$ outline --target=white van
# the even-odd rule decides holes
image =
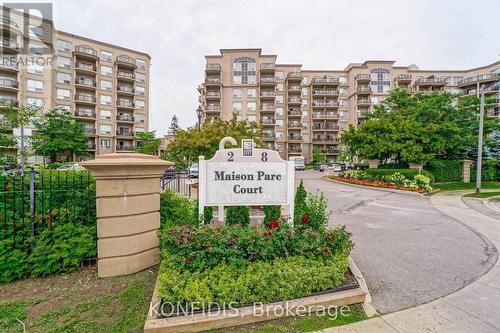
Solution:
[[[305,169],[305,158],[301,156],[296,156],[292,157],[289,157],[289,161],[294,161],[295,169],[296,170],[304,171]]]

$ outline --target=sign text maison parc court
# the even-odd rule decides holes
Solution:
[[[236,148],[224,149],[224,143],[229,142],[236,146],[236,141],[232,138],[223,138],[218,150],[213,158],[205,161],[201,156],[199,167],[199,188],[200,214],[204,206],[231,206],[240,205],[245,206],[279,205],[293,207],[294,181],[294,163],[283,160],[276,151],[272,150],[254,148],[253,140],[242,140],[242,148]]]

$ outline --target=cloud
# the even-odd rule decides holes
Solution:
[[[482,1],[480,5],[471,6],[468,0],[379,1],[295,0],[197,0],[137,1],[59,0],[54,2],[55,25],[58,29],[149,53],[152,58],[150,89],[150,127],[160,134],[165,134],[173,114],[177,115],[182,127],[193,125],[196,121],[195,110],[199,104],[196,88],[203,78],[204,54],[218,54],[220,48],[259,47],[265,53],[278,54],[278,63],[302,63],[304,69],[343,69],[349,62],[361,62],[368,59],[381,59],[396,60],[399,65],[417,64],[422,68],[460,69],[478,66],[498,60],[499,46],[496,42],[500,33],[497,16],[500,11],[500,2],[493,0]]]

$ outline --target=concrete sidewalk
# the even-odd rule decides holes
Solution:
[[[473,283],[458,291],[434,301],[412,308],[389,314],[353,324],[324,330],[320,332],[364,332],[369,333],[390,332],[448,332],[452,333],[469,332],[481,333],[486,332],[500,332],[500,307],[498,303],[500,299],[500,265],[497,261],[492,269]],[[434,194],[430,199],[436,208],[488,239],[496,248],[486,248],[483,250],[496,252],[500,245],[500,222],[476,211],[466,206],[461,199],[461,192]],[[497,259],[498,255],[492,257]]]

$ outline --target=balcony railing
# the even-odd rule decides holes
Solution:
[[[371,112],[367,111],[357,111],[357,116],[360,117],[365,117]]]
[[[313,137],[312,140],[314,142],[329,142],[338,143],[339,141],[339,139],[338,138],[326,136],[327,137]]]
[[[117,145],[116,147],[116,151],[133,151],[134,149],[134,147],[130,145],[131,146],[125,146]]]
[[[412,75],[408,74],[401,74],[397,75],[394,79],[394,81],[411,81],[412,79]]]
[[[330,124],[324,124],[326,125],[320,124],[313,124],[312,129],[315,130],[338,130],[339,128],[339,126]]]
[[[288,86],[288,91],[297,92],[301,92],[302,90],[301,86],[297,85],[292,85]]]
[[[221,97],[221,93],[217,91],[210,91],[206,93],[205,96],[208,97]]]
[[[117,106],[122,107],[134,107],[134,103],[130,101],[118,100],[117,102]]]
[[[91,134],[96,134],[96,130],[97,129],[93,128],[84,127],[83,130],[84,134],[88,134],[93,135]]]
[[[96,98],[95,96],[79,94],[75,94],[75,100],[79,101],[90,102],[95,103],[96,102]]]
[[[10,48],[17,49],[18,45],[17,41],[13,39],[11,39],[0,37],[0,44],[2,47],[6,47]]]
[[[338,95],[339,93],[340,92],[336,89],[325,89],[321,90],[315,89],[317,90],[313,90],[313,95]]]
[[[298,141],[302,140],[302,136],[298,135],[293,135],[295,136],[289,136],[288,139],[290,141]]]
[[[302,103],[302,100],[299,98],[289,98],[288,101],[288,103]]]
[[[123,131],[117,130],[116,133],[117,136],[129,137],[133,137],[134,136],[134,132],[132,131]]]
[[[0,78],[0,86],[2,87],[13,88],[17,89],[19,85],[17,80],[12,79]]]
[[[130,115],[123,114],[121,115],[117,115],[116,118],[117,121],[121,121],[134,122],[134,117]]]
[[[221,110],[221,106],[219,105],[206,105],[205,107],[205,111],[219,111]]]
[[[216,63],[212,63],[210,64],[206,64],[206,70],[221,70],[221,65]]]
[[[317,118],[328,119],[338,118],[339,116],[339,114],[334,112],[329,112],[323,113],[317,112],[319,113],[314,113],[312,114],[312,118],[319,119]]]
[[[260,120],[260,123],[263,124],[267,124],[274,125],[275,123],[275,119],[272,119],[264,118]]]
[[[288,123],[288,128],[292,128],[301,129],[303,128],[303,124],[302,123],[292,122],[293,123]]]
[[[335,101],[320,102],[314,101],[313,100],[312,106],[315,107],[335,107],[339,106],[339,103]]]
[[[76,79],[75,80],[75,84],[80,85],[82,85],[90,87],[96,87],[96,82],[93,81],[93,80],[82,78],[78,78]]]
[[[275,68],[275,64],[273,63],[261,63],[260,66],[261,69],[273,69]]]
[[[263,139],[266,140],[274,140],[276,139],[276,135],[273,133],[264,133],[263,135]]]
[[[276,92],[272,91],[261,91],[260,94],[261,97],[274,97],[276,96]]]
[[[446,80],[443,78],[438,78],[434,77],[436,78],[418,78],[416,81],[417,84],[437,84],[441,85],[442,84],[446,84]]]
[[[358,74],[355,76],[355,80],[360,81],[362,81],[371,80],[371,75],[369,74]]]
[[[83,45],[75,47],[75,51],[78,52],[87,54],[92,56],[97,57],[97,51],[92,48],[88,46],[84,46]]]
[[[371,104],[371,100],[369,99],[357,99],[357,103],[358,105],[363,104]]]
[[[133,93],[134,92],[134,88],[130,86],[120,85],[117,86],[117,91],[129,93]]]
[[[328,77],[326,78],[313,78],[312,83],[315,84],[338,84],[339,82],[338,78]]]
[[[302,116],[302,112],[299,110],[291,110],[293,111],[288,111],[288,115],[291,116]]]
[[[116,61],[124,63],[135,66],[135,59],[134,59],[127,55],[120,55],[116,57]]]
[[[96,72],[96,67],[94,65],[80,62],[76,62],[75,67],[78,69],[90,70],[91,71]]]
[[[302,76],[301,72],[291,72],[287,74],[287,77],[290,79],[298,79],[302,80]]]
[[[462,85],[466,84],[475,83],[479,81],[494,80],[500,80],[500,73],[489,73],[491,74],[476,75],[478,76],[469,77],[465,79],[461,80],[457,82],[458,85]]]
[[[17,105],[18,103],[17,99],[13,97],[12,97],[2,96],[4,97],[0,97],[0,105],[9,104],[13,104]]]
[[[275,111],[276,107],[273,105],[261,105],[260,110],[263,111]]]
[[[302,149],[300,148],[288,148],[288,153],[302,153]]]
[[[219,78],[206,78],[205,81],[206,83],[210,83],[219,84],[221,83],[221,79]]]
[[[93,151],[96,150],[96,145],[94,144],[87,144],[87,150]]]
[[[261,77],[260,80],[261,85],[263,83],[276,83],[276,79],[273,77]]]
[[[94,112],[87,110],[76,110],[75,113],[75,117],[89,118],[94,119],[96,118],[96,114]]]
[[[358,86],[356,89],[357,92],[371,92],[371,87],[362,86]]]
[[[127,78],[135,79],[135,75],[134,74],[130,72],[118,71],[117,74],[118,77]]]

